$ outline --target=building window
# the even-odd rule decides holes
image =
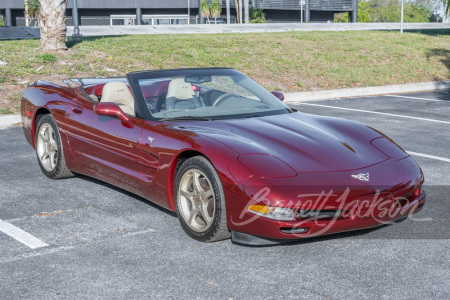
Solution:
[[[111,15],[110,19],[111,21],[111,25],[135,25],[136,23],[136,16],[134,15]]]
[[[188,24],[189,15],[142,15],[142,25],[177,25]],[[111,25],[117,26],[124,25],[136,25],[136,15],[111,15],[110,20]]]

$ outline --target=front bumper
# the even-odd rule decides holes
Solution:
[[[372,218],[362,218],[356,215],[352,218],[329,220],[305,221],[297,221],[281,222],[272,220],[265,218],[261,218],[254,224],[259,228],[264,228],[264,236],[260,236],[232,230],[232,242],[239,244],[257,246],[273,245],[295,241],[300,239],[320,236],[350,231],[366,229],[380,226],[408,216],[417,213],[422,210],[426,201],[426,194],[424,191],[417,199],[403,207],[399,207],[395,209],[395,216],[391,217],[388,216],[382,219]],[[305,233],[286,233],[281,231],[291,228],[306,228]]]
[[[228,201],[231,197],[226,196],[227,200],[228,225],[234,242],[249,245],[267,245],[330,234],[376,227],[421,211],[426,201],[426,193],[412,194],[424,183],[423,174],[415,162],[410,157],[399,161],[390,160],[358,171],[357,173],[371,172],[371,183],[355,181],[351,181],[352,186],[350,188],[348,179],[355,171],[314,174],[301,174],[293,178],[267,181],[257,184],[248,182],[242,185],[246,193],[234,193],[233,197],[234,201]],[[247,210],[248,204],[257,204],[254,199],[263,186],[269,186],[271,192],[268,198],[269,205],[293,208],[296,212],[306,206],[313,211],[317,210],[338,211],[337,216],[330,218],[301,218],[296,214],[295,219],[291,221],[279,221],[255,215]],[[367,196],[378,193],[390,195],[388,205],[389,211],[384,213],[378,209],[372,210],[367,208]],[[310,201],[289,201],[280,199],[295,199],[297,195],[317,195],[328,189],[334,197],[320,197]],[[345,194],[345,197],[338,196]]]

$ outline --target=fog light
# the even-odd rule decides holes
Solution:
[[[271,219],[288,221],[294,219],[294,212],[292,209],[288,208],[279,207],[275,207],[260,205],[251,205],[248,207],[248,211],[257,215],[263,216]]]

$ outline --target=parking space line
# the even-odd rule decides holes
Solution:
[[[37,238],[17,227],[13,225],[2,220],[0,220],[0,231],[15,239],[16,240],[32,249],[49,246],[49,245]]]
[[[423,157],[438,160],[446,162],[450,162],[450,160],[449,158],[445,158],[431,155],[419,153],[408,151],[407,152],[408,154]]]
[[[407,96],[397,95],[382,95],[385,97],[391,97],[404,98],[420,100],[430,101],[439,102],[445,102],[450,103],[450,101],[435,99],[424,98],[418,97]]]
[[[402,118],[414,119],[417,120],[433,122],[439,123],[448,124],[450,125],[450,121],[437,120],[433,119],[410,116],[395,114],[379,112],[356,109],[340,107],[324,105],[319,104],[305,103],[296,103],[296,105],[304,105],[320,107],[336,109],[341,110],[345,110],[359,112],[375,114],[390,116]]]

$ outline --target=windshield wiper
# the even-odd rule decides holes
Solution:
[[[177,116],[179,117],[175,117],[163,118],[158,121],[161,121],[197,121],[209,121],[212,119],[210,118],[199,116]]]
[[[259,117],[263,117],[267,115],[257,114],[253,114],[251,115],[246,116],[243,118],[250,118]]]

